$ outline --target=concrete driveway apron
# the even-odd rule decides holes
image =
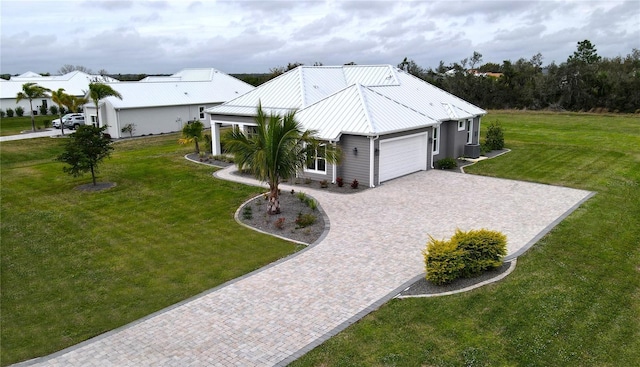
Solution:
[[[430,235],[436,238],[450,237],[456,229],[486,228],[503,231],[508,237],[510,257],[520,253],[593,194],[588,191],[432,170],[413,174],[388,182],[374,189],[351,195],[334,194],[317,190],[306,191],[319,200],[329,219],[331,227],[327,236],[318,244],[281,262],[219,287],[121,328],[41,359],[30,361],[27,365],[50,366],[262,366],[285,365],[375,309],[406,287],[424,268],[421,252]],[[230,168],[217,172],[218,177],[250,183],[255,181],[230,174]]]

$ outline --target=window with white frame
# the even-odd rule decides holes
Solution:
[[[198,107],[199,111],[199,117],[200,119],[204,119],[205,117],[205,112],[204,114],[205,106],[200,106]]]
[[[90,120],[93,126],[96,126],[97,120],[97,116],[95,115],[91,115],[90,118]]]
[[[326,173],[326,144],[321,144],[315,149],[311,146],[307,146],[307,153],[308,157],[307,164],[304,171],[310,171],[315,172]]]
[[[458,131],[462,131],[466,129],[465,128],[466,120],[458,120]]]
[[[257,135],[257,126],[245,126],[245,132],[247,137],[250,138],[251,138]]]
[[[440,128],[440,126],[436,126],[433,128],[432,139],[432,150],[433,154],[439,154]]]
[[[473,124],[471,119],[467,119],[469,120],[466,120],[467,141],[467,144],[472,144],[473,139],[472,141],[473,135],[472,137],[473,129]]]

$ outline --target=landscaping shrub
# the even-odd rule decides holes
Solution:
[[[301,202],[305,202],[307,198],[305,193],[301,192],[298,192],[296,195],[296,196]]]
[[[311,214],[305,214],[299,213],[295,222],[296,222],[296,227],[299,228],[304,228],[313,224],[316,220],[317,219],[315,215]]]
[[[439,160],[435,162],[435,164],[436,168],[441,169],[452,169],[457,167],[457,163],[455,159],[453,158],[448,157]]]
[[[461,271],[464,267],[462,250],[458,249],[455,243],[451,241],[439,240],[430,237],[426,250],[423,252],[426,269],[426,279],[437,285],[446,284],[458,278]]]
[[[320,187],[323,188],[328,188],[329,183],[328,182],[327,180],[324,180],[320,181]]]
[[[252,219],[253,217],[252,208],[248,205],[243,208],[242,215],[243,219],[248,220]]]
[[[343,179],[342,177],[338,177],[337,176],[336,181],[338,187],[343,187],[344,184]]]
[[[497,122],[492,122],[489,126],[486,134],[485,143],[488,148],[492,150],[500,150],[504,148],[504,136],[501,125]]]
[[[14,115],[14,110],[10,108],[7,108],[6,111],[7,117],[13,117]]]
[[[352,187],[350,188],[357,189],[359,185],[359,182],[356,180],[358,179],[354,179],[350,186]]]
[[[426,269],[426,279],[437,285],[448,283],[460,277],[470,277],[478,275],[483,272],[501,266],[503,258],[506,254],[507,250],[506,246],[507,242],[506,236],[500,232],[483,229],[464,232],[458,229],[449,240],[437,240],[431,237],[426,248],[423,252]]]
[[[19,107],[16,107],[15,112],[16,116],[21,117],[24,115],[24,108],[20,107],[22,106],[17,106]]]
[[[52,115],[57,115],[58,113],[58,107],[55,105],[51,105],[53,106],[50,106],[49,110]]]
[[[0,110],[0,118],[4,118],[6,114],[6,112],[2,110]]]
[[[40,106],[39,107],[39,113],[42,115],[47,115],[48,109],[46,106],[42,105]]]
[[[308,196],[305,200],[305,204],[312,210],[314,211],[317,210],[317,202],[313,199],[309,197]]]
[[[450,241],[456,244],[457,248],[463,251],[463,259],[464,267],[461,273],[461,277],[470,277],[475,276],[487,270],[493,269],[501,266],[503,257],[507,254],[507,240],[505,235],[497,231],[493,231],[485,229],[467,231],[466,233],[458,229]]]
[[[285,218],[284,217],[280,217],[275,221],[274,225],[277,229],[282,230],[284,227],[285,222]]]
[[[51,121],[52,120],[46,119],[44,120],[43,121],[43,127],[46,128],[50,128],[52,124]]]

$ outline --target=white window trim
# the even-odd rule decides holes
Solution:
[[[466,128],[466,120],[458,120],[458,131],[464,131]]]
[[[438,125],[433,127],[432,138],[432,154],[435,155],[439,154],[440,142],[440,125]]]
[[[305,163],[305,165],[303,171],[305,172],[317,174],[327,175],[327,171],[326,150],[326,144],[320,144],[319,147],[324,147],[325,151],[325,157],[320,159],[324,160],[325,164],[325,170],[323,171],[315,169],[309,169]],[[315,156],[314,163],[314,167],[318,168],[318,162],[317,151]]]
[[[467,137],[466,141],[467,140],[466,144],[472,144],[473,142],[473,121],[472,119],[468,119],[466,125]]]

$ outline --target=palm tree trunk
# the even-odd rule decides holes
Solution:
[[[278,191],[278,185],[271,185],[270,183],[270,189],[269,202],[267,210],[268,215],[269,214],[281,214],[280,207]]]
[[[194,138],[195,146],[195,150],[196,154],[199,154],[200,152],[198,141],[198,137]]]
[[[62,114],[59,114],[60,124],[61,131],[61,135],[65,136],[64,135],[64,125],[62,121]]]
[[[31,97],[29,100],[30,104],[30,111],[32,126],[32,131],[34,132],[36,131],[35,120],[33,113],[32,101]]]

